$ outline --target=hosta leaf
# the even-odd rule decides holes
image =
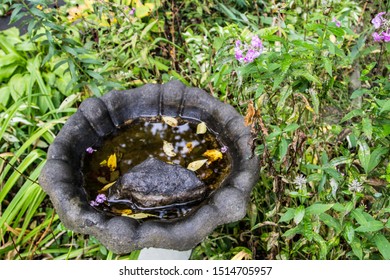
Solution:
[[[187,168],[188,169],[192,171],[195,171],[202,167],[208,160],[209,159],[204,159],[200,160],[194,161],[189,164]]]

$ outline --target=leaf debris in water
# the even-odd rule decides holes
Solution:
[[[206,122],[201,122],[197,125],[196,134],[203,134],[207,132],[207,127],[205,123]]]
[[[116,181],[109,183],[104,186],[104,187],[97,192],[101,193],[106,192]]]
[[[220,151],[216,149],[211,149],[213,150],[208,150],[202,155],[208,158],[208,164],[209,164],[219,159],[222,159],[223,157],[222,153]]]
[[[164,140],[163,141],[163,150],[166,155],[170,157],[172,157],[176,156],[176,152],[175,154],[173,144]]]
[[[178,120],[176,118],[167,116],[162,116],[162,120],[168,125],[172,127],[177,127],[178,125]]]
[[[187,168],[188,169],[192,171],[195,171],[202,167],[208,160],[209,159],[204,159],[200,160],[197,160],[190,163]]]
[[[115,153],[110,155],[107,161],[107,166],[109,167],[110,171],[115,171],[115,170],[117,167],[117,158]]]

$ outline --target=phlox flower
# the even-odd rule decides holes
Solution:
[[[380,28],[382,24],[385,20],[382,16],[386,14],[386,12],[381,12],[379,13],[373,18],[371,22],[374,26],[375,29],[379,29]]]
[[[250,44],[243,44],[240,40],[236,40],[234,50],[235,54],[235,58],[240,62],[245,63],[249,63],[253,62],[256,58],[260,56],[263,50],[263,47],[262,42],[259,37],[256,35],[252,37],[251,42]]]

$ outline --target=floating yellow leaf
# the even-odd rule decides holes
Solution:
[[[178,125],[178,120],[176,118],[167,116],[162,116],[162,120],[168,125],[172,127],[177,127]]]
[[[202,155],[208,158],[208,164],[209,164],[219,159],[222,159],[223,157],[222,153],[220,151],[216,149],[211,149],[213,150],[208,150]]]
[[[134,212],[130,209],[120,209],[112,208],[111,211],[116,214],[119,214],[124,216],[128,216],[132,214]]]
[[[176,156],[176,153],[174,152],[174,148],[172,144],[173,143],[168,142],[164,140],[163,141],[163,150],[164,152],[167,156],[172,157]]]
[[[100,166],[106,166],[107,164],[107,160],[102,160],[104,161],[100,162]]]
[[[193,148],[193,143],[191,142],[190,142],[186,143],[187,152],[186,150],[187,153],[191,153],[191,152]]]
[[[156,215],[145,213],[136,213],[134,214],[122,214],[122,216],[131,217],[129,218],[138,219],[144,219],[150,217],[157,217]]]
[[[111,155],[110,155],[107,161],[107,166],[109,167],[110,171],[115,171],[115,170],[117,167],[117,158],[115,153]]]
[[[198,124],[197,127],[196,134],[203,134],[207,132],[207,127],[205,123],[203,122],[202,122]]]
[[[109,183],[104,186],[104,187],[97,192],[101,193],[106,192],[111,186],[115,184],[116,181]]]
[[[202,167],[208,160],[209,159],[204,159],[200,160],[197,160],[190,163],[187,168],[188,169],[192,171],[195,171]]]

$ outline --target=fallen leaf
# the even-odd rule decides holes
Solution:
[[[195,171],[202,167],[208,160],[209,159],[204,159],[200,160],[197,160],[190,163],[187,168],[188,169],[192,171]]]
[[[105,192],[114,184],[115,184],[116,181],[109,183],[104,186],[104,187],[97,192],[101,193]]]
[[[209,164],[219,159],[222,159],[223,157],[222,153],[220,151],[216,149],[211,149],[213,150],[208,150],[202,155],[208,158],[208,164]]]
[[[106,179],[105,177],[97,177],[97,179],[100,183],[105,184],[109,183]]]
[[[126,214],[122,214],[122,216],[131,217],[129,218],[138,219],[144,219],[150,217],[157,217],[156,215],[145,213],[137,213],[133,214],[129,214],[131,215]]]
[[[243,259],[248,260],[252,258],[251,255],[244,251],[241,251],[239,252],[234,256],[233,257],[231,260],[241,260]]]
[[[252,99],[250,100],[248,104],[247,112],[245,117],[244,120],[245,126],[247,126],[252,125],[255,114],[256,113],[255,110]]]
[[[172,144],[173,143],[168,142],[164,140],[163,141],[163,149],[164,153],[170,157],[172,157],[176,156],[176,153],[174,152],[174,148]]]
[[[131,215],[134,212],[130,209],[122,209],[112,208],[111,211],[116,214],[119,214],[125,216]]]
[[[163,122],[172,127],[177,127],[178,125],[178,120],[176,118],[167,116],[162,116],[162,118]]]
[[[197,126],[196,134],[203,134],[207,132],[207,127],[205,123],[204,122],[200,122]]]
[[[107,160],[102,160],[104,161],[100,162],[100,166],[106,166],[107,164]]]
[[[192,142],[188,142],[187,144],[186,142],[186,147],[187,149],[186,153],[191,153],[191,152],[193,148],[193,143]]]
[[[117,167],[117,158],[115,153],[111,155],[110,155],[107,161],[107,166],[109,167],[110,171],[115,171],[115,170]]]
[[[111,182],[115,181],[119,178],[120,174],[119,170],[116,170],[110,173],[110,182]]]

